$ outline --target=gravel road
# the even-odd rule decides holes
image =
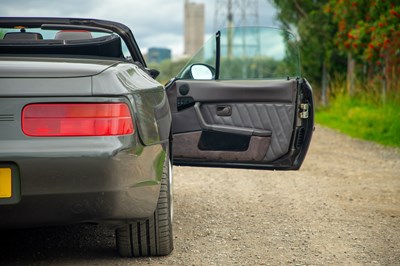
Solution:
[[[0,239],[0,265],[47,265],[51,264],[68,265],[232,265],[400,265],[400,153],[398,149],[386,148],[367,142],[356,140],[318,125],[308,156],[300,171],[292,172],[178,167],[174,167],[174,180],[175,204],[174,229],[175,249],[169,257],[138,259],[122,259],[117,256],[114,245],[114,233],[105,227],[86,225],[27,230],[3,233]]]

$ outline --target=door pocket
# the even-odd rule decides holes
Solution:
[[[202,131],[198,131],[194,132],[184,133],[174,135],[174,144],[173,155],[175,159],[184,158],[196,160],[243,162],[251,162],[263,160],[268,150],[271,140],[271,136],[241,136],[242,145],[234,145],[233,148],[226,144],[219,144],[219,150],[216,150],[215,143],[217,140],[212,140],[209,138],[215,134],[218,134],[220,139],[222,137],[221,133]],[[230,135],[230,139],[227,143],[239,138]],[[222,133],[226,136],[227,133]]]
[[[247,135],[235,134],[223,132],[213,131],[203,131],[198,144],[198,148],[203,151],[246,151],[249,147],[251,136]]]

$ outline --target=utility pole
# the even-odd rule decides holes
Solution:
[[[228,28],[227,30],[226,43],[224,48],[226,52],[226,59],[232,60],[234,56],[240,56],[244,59],[243,68],[243,76],[247,76],[247,65],[248,61],[246,60],[247,56],[251,55],[260,51],[260,40],[258,35],[255,35],[256,40],[251,44],[247,42],[248,33],[246,37],[246,30],[234,31],[233,27],[259,26],[259,9],[258,0],[215,0],[214,27],[215,31],[222,28]],[[242,33],[242,37],[234,35]],[[243,39],[239,41],[241,37]]]
[[[259,7],[258,0],[215,0],[214,23],[214,31],[225,27],[242,26],[259,26]]]
[[[233,21],[232,4],[232,0],[228,0],[227,6],[228,12],[227,16],[228,34],[228,39],[227,56],[229,60],[232,59],[232,54],[233,36],[232,27],[234,26]]]

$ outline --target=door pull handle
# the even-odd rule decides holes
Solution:
[[[230,106],[217,106],[217,112],[216,112],[218,116],[231,116],[232,114],[232,107]]]

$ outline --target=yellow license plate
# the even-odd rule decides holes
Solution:
[[[12,173],[11,168],[0,168],[0,198],[11,198],[12,194]]]

